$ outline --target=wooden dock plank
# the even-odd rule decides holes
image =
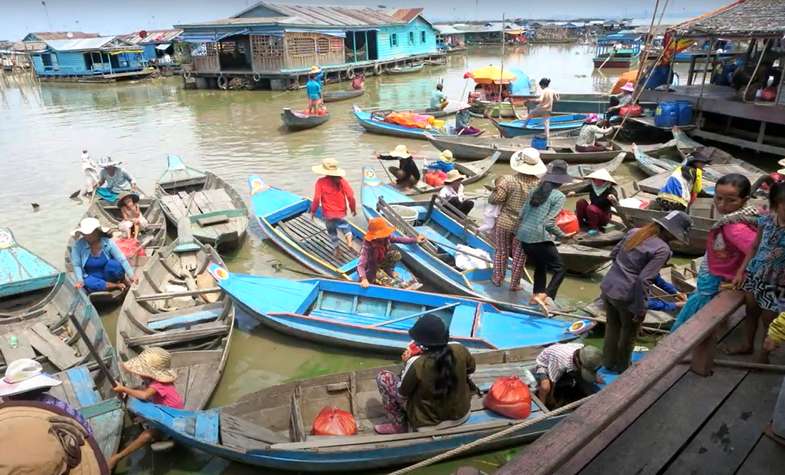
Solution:
[[[665,474],[733,474],[745,460],[757,442],[761,432],[770,419],[782,378],[782,374],[760,373],[750,372],[704,426],[666,470]]]
[[[659,473],[678,452],[683,445],[703,424],[746,375],[747,371],[727,368],[718,368],[709,379],[690,372],[683,377],[587,466],[580,473],[586,475],[605,474],[611,465],[616,473],[634,473],[639,475]],[[643,457],[639,449],[644,446],[648,449]],[[699,403],[689,404],[690,400]]]
[[[761,435],[756,445],[743,464],[736,473],[740,475],[782,474],[785,469],[785,450],[779,445],[768,437]]]

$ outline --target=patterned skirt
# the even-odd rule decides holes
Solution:
[[[746,279],[742,287],[743,290],[753,295],[757,303],[762,309],[774,312],[779,312],[778,297],[777,292],[767,279],[763,278],[762,272],[759,274],[749,274]]]

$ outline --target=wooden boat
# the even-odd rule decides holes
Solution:
[[[463,181],[463,184],[471,184],[476,182],[485,177],[493,166],[498,160],[500,156],[500,152],[496,152],[485,159],[469,163],[454,163],[455,168],[466,177]],[[410,196],[414,195],[431,193],[439,191],[443,186],[434,187],[429,185],[423,181],[419,181],[414,188],[404,189],[400,190],[405,194]],[[427,168],[424,165],[423,169]]]
[[[236,403],[206,411],[180,411],[133,399],[129,400],[128,409],[180,444],[223,458],[268,469],[298,472],[365,472],[412,463],[463,445],[508,427],[516,421],[483,409],[481,395],[473,395],[470,418],[463,425],[446,429],[387,435],[374,434],[373,425],[387,421],[374,378],[382,368],[369,368],[350,372],[325,376],[273,386],[245,396]],[[474,355],[478,366],[471,378],[483,393],[487,392],[494,380],[501,376],[517,376],[529,382],[536,352],[525,350],[493,351]],[[358,435],[343,437],[309,435],[314,417],[326,406],[338,407],[351,413],[357,422]],[[558,423],[565,416],[561,415],[542,421],[483,446],[483,450],[493,450],[508,446],[516,446],[532,440]],[[531,418],[540,417],[546,408],[533,396]],[[399,374],[401,366],[383,368]],[[607,384],[614,378],[604,377]]]
[[[656,328],[669,328],[675,319],[675,315],[666,311],[656,310],[647,310],[643,323],[645,326]],[[606,320],[606,312],[605,305],[601,298],[597,298],[590,304],[582,308],[593,317],[605,322]],[[676,297],[671,295],[667,295],[666,292],[655,286],[651,286],[651,295],[656,298],[660,298],[669,302],[675,302]]]
[[[642,152],[649,156],[658,158],[673,157],[679,157],[678,144],[679,146],[678,140],[672,139],[667,142],[651,144],[640,144],[623,142],[619,140],[613,140],[612,142],[615,148],[617,148],[630,154],[633,154],[633,148],[636,147]]]
[[[694,140],[678,127],[674,127],[672,131],[674,138],[677,142],[677,148],[683,160],[686,160],[693,152],[699,148],[704,149],[703,152],[712,158],[712,163],[705,168],[704,175],[707,181],[716,182],[722,175],[733,173],[738,173],[746,176],[752,184],[761,177],[768,174],[764,170],[734,156],[724,150],[714,147],[707,147]]]
[[[200,242],[210,245],[220,251],[236,248],[240,246],[246,235],[248,223],[248,210],[242,197],[225,181],[211,172],[199,170],[186,165],[178,156],[171,155],[167,156],[167,168],[157,182],[157,193],[161,201],[163,211],[170,223],[176,226],[180,219],[187,217],[190,221],[193,234]]]
[[[673,161],[655,157],[648,154],[643,151],[633,143],[632,152],[633,156],[637,165],[643,172],[649,176],[659,175],[665,173],[670,174],[679,164]]]
[[[415,65],[401,66],[397,66],[385,69],[386,74],[395,75],[415,73],[422,71],[424,67],[424,63],[413,64]]]
[[[351,90],[333,91],[328,91],[324,92],[323,97],[323,101],[326,103],[342,101],[362,96],[366,91],[363,89],[349,89]]]
[[[568,272],[580,275],[584,275],[594,273],[609,264],[611,260],[610,254],[610,250],[570,243],[558,243],[557,249]]]
[[[337,255],[328,235],[320,213],[312,220],[309,216],[311,200],[293,193],[267,185],[260,176],[251,176],[248,180],[253,213],[264,235],[277,246],[307,268],[320,275],[327,277],[354,281],[358,280],[357,267],[359,263],[359,255],[365,230],[349,222],[355,245],[349,247],[345,241],[339,240]],[[399,265],[396,270],[404,281],[410,281],[414,278],[411,272],[403,265]]]
[[[353,114],[360,125],[368,132],[383,135],[426,140],[426,134],[437,135],[452,135],[449,128],[447,131],[433,128],[425,129],[414,127],[408,127],[383,121],[383,113],[379,112],[371,112],[365,111],[355,105],[353,108]]]
[[[326,122],[331,118],[329,113],[318,115],[309,115],[301,112],[293,111],[289,108],[282,108],[281,118],[284,124],[289,130],[298,131],[313,128]]]
[[[493,121],[494,125],[498,128],[502,136],[508,138],[523,136],[529,136],[544,133],[544,119],[537,117],[529,120],[522,119],[504,122],[499,122]],[[558,132],[567,131],[581,128],[586,118],[586,114],[566,114],[564,115],[555,115],[550,118],[550,132]]]
[[[443,56],[438,59],[427,59],[423,62],[425,65],[437,67],[438,66],[443,66],[447,65],[448,60],[447,59],[447,55]]]
[[[584,164],[568,165],[568,174],[576,179],[572,182],[561,186],[560,190],[565,193],[573,192],[578,193],[587,191],[590,186],[590,180],[585,177],[597,170],[604,169],[611,173],[615,171],[623,162],[626,156],[626,152],[619,152],[611,161],[595,164]]]
[[[671,281],[678,290],[685,293],[691,293],[696,289],[697,281],[697,276],[704,259],[702,256],[698,258],[694,259],[684,265],[671,266],[670,271],[671,277]]]
[[[604,247],[614,245],[623,239],[626,234],[627,229],[622,222],[617,222],[612,219],[611,223],[605,227],[605,231],[591,237],[586,231],[580,231],[573,239],[575,243],[585,246],[592,247]],[[615,215],[613,219],[618,219]]]
[[[166,219],[159,200],[142,195],[138,204],[142,213],[149,223],[147,227],[141,231],[138,240],[144,251],[144,256],[136,255],[128,259],[131,266],[137,268],[144,266],[148,259],[156,253],[165,244],[167,237]],[[83,217],[96,217],[104,227],[110,228],[115,240],[119,239],[120,234],[116,231],[121,220],[121,213],[116,204],[111,204],[101,199],[95,199]],[[119,304],[124,297],[126,291],[114,290],[110,291],[90,292],[89,297],[93,304],[106,306]],[[73,270],[70,256],[72,247],[75,241],[72,235],[68,241],[65,257],[66,270],[72,274]]]
[[[441,151],[450,150],[456,158],[464,160],[482,160],[496,151],[500,152],[500,161],[509,161],[513,153],[527,147],[531,147],[531,138],[478,137],[434,134],[429,133],[424,134],[433,146]],[[615,158],[621,152],[617,149],[599,152],[578,152],[574,151],[575,139],[571,137],[551,136],[551,149],[539,153],[544,162],[560,159],[572,164],[585,163],[601,163]]]
[[[434,314],[443,319],[450,329],[450,338],[475,351],[529,347],[542,347],[562,341],[571,340],[591,328],[590,321],[581,319],[582,324],[550,319],[536,313],[503,311],[490,304],[471,299],[410,290],[376,286],[363,289],[359,283],[320,279],[296,281],[271,277],[230,273],[219,266],[211,266],[211,272],[223,290],[264,324],[280,332],[321,343],[382,352],[400,354],[412,339],[407,333],[421,315]]]
[[[444,109],[434,110],[429,108],[409,109],[410,108],[394,109],[380,108],[376,107],[363,109],[363,111],[368,112],[375,116],[385,115],[392,112],[407,112],[422,115],[429,115],[435,118],[442,118],[453,115],[466,106],[466,104],[456,100],[449,100],[447,105]]]
[[[16,242],[10,229],[2,228],[0,232],[0,322],[0,355],[2,359],[0,371],[4,372],[9,363],[20,358],[32,358],[39,362],[46,372],[63,381],[62,385],[51,388],[48,392],[78,410],[90,424],[103,454],[108,457],[118,450],[123,425],[124,411],[121,402],[112,390],[112,384],[100,369],[69,317],[73,313],[114,379],[118,379],[119,371],[114,350],[99,316],[87,296],[76,288],[72,279]]]
[[[234,306],[230,298],[221,291],[207,270],[209,264],[224,264],[216,250],[193,239],[188,233],[189,223],[184,219],[179,225],[178,238],[158,253],[157,258],[149,260],[143,269],[138,283],[134,284],[126,297],[118,317],[116,343],[119,356],[126,361],[142,352],[145,347],[155,346],[162,347],[172,353],[172,368],[178,375],[175,384],[183,398],[187,409],[200,409],[206,405],[219,382],[227,359],[235,317]],[[123,375],[127,385],[137,386],[142,383],[137,377],[125,371]]]

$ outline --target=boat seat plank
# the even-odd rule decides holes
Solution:
[[[477,307],[474,305],[469,305],[463,304],[458,306],[454,309],[449,326],[449,331],[450,335],[461,336],[471,336],[474,323],[474,319]]]
[[[221,440],[222,444],[231,447],[242,449],[248,451],[266,449],[272,444],[277,443],[285,443],[290,442],[289,438],[279,433],[270,430],[265,427],[226,413],[220,413],[220,426]]]
[[[49,359],[58,369],[63,370],[68,369],[76,364],[81,360],[76,355],[74,349],[57,337],[53,335],[43,322],[39,322],[24,331],[25,336],[35,350]]]
[[[303,214],[284,222],[303,240],[311,239],[318,241],[322,244],[327,246],[330,251],[334,249],[325,227],[307,218]],[[349,246],[341,239],[338,244],[338,250],[343,254],[342,258],[351,259],[357,256],[358,252]]]
[[[197,413],[195,427],[195,436],[197,440],[212,444],[217,444],[219,440],[219,411],[215,410],[211,410],[209,411],[201,411]]]
[[[214,215],[207,217],[201,217],[196,219],[197,223],[198,224],[203,227],[212,226],[229,222],[230,218],[225,215]]]
[[[162,204],[168,209],[176,220],[178,220],[188,214],[186,210],[186,205],[180,197],[176,195],[166,195],[161,197]]]
[[[100,401],[100,395],[96,392],[94,382],[86,365],[68,369],[66,373],[80,406],[83,407],[92,406]]]
[[[216,214],[208,217],[201,218],[197,221],[200,226],[208,226],[218,234],[228,233],[233,231],[233,227],[228,225],[229,219],[228,215]],[[193,193],[195,203],[198,205],[202,215],[203,214],[212,213],[226,210],[226,208],[221,207],[214,203],[212,203],[208,195],[203,191]],[[199,220],[204,220],[207,224],[202,224]]]
[[[12,347],[8,340],[9,335],[4,335],[0,336],[0,351],[6,364],[21,358],[29,358],[31,359],[35,357],[35,353],[24,333],[17,334],[17,343],[15,347]]]
[[[189,330],[171,330],[150,335],[146,335],[134,337],[126,337],[126,344],[131,347],[137,347],[154,345],[163,346],[169,346],[195,340],[221,336],[229,333],[229,326],[221,322],[204,325],[198,325],[194,328]]]
[[[186,308],[158,315],[148,320],[147,328],[158,331],[183,327],[206,322],[217,319],[223,314],[224,306],[223,302],[218,303]]]

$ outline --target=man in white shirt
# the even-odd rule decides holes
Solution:
[[[439,193],[439,197],[461,211],[464,215],[468,215],[474,207],[474,202],[466,199],[462,182],[466,177],[457,170],[453,169],[448,172],[444,181],[444,185]]]

